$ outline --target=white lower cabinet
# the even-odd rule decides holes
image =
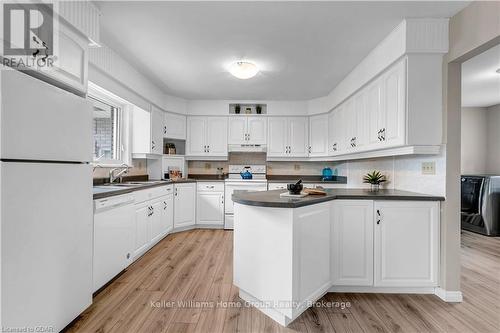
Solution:
[[[401,286],[408,287],[437,286],[438,278],[439,244],[439,202],[409,201],[376,201],[375,206],[375,221],[374,253],[375,263],[374,286]]]
[[[174,228],[181,228],[191,226],[195,224],[196,192],[196,183],[183,183],[179,184],[174,184]]]
[[[332,205],[332,228],[331,265],[332,285],[337,286],[362,286],[406,288],[417,287],[433,287],[438,285],[439,235],[439,202],[431,201],[382,201],[360,200],[335,200]]]
[[[133,254],[134,261],[163,238],[173,229],[173,185],[168,185],[139,191],[135,192],[135,243]]]
[[[197,187],[196,214],[196,223],[200,225],[209,225],[222,227],[224,224],[224,183],[220,182],[216,183],[200,182]]]
[[[369,200],[337,200],[333,202],[332,225],[332,249],[333,253],[332,260],[332,284],[337,285],[373,286],[373,201]]]

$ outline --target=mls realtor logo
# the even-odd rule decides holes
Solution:
[[[42,69],[52,67],[54,62],[54,9],[53,4],[43,3],[3,3],[3,65],[21,69]]]

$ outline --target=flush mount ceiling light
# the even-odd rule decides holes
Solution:
[[[239,61],[232,63],[229,67],[229,72],[234,76],[237,78],[242,79],[248,79],[254,77],[259,71],[258,67],[253,63],[252,62],[244,61]]]

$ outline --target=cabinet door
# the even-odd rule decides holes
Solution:
[[[342,115],[343,109],[342,105],[331,112],[328,116],[328,137],[330,142],[328,146],[329,154],[333,156],[339,154],[344,151],[343,149],[343,144],[344,140],[342,140],[344,133],[345,128],[344,128],[342,120],[343,120]]]
[[[361,151],[367,149],[368,139],[368,135],[369,137],[367,126],[368,122],[366,109],[367,109],[365,93],[363,90],[354,96],[354,124],[355,146],[355,151]]]
[[[188,183],[186,184],[176,184],[174,190],[174,227],[176,228],[190,226],[195,224],[195,212],[196,190],[196,183]]]
[[[228,124],[228,144],[246,144],[248,140],[247,131],[247,117],[243,116],[236,116],[234,117],[229,117]]]
[[[152,209],[151,210],[150,222],[151,226],[151,242],[154,243],[158,242],[163,236],[162,231],[163,228],[162,223],[162,215],[163,205],[162,201],[158,200],[155,201],[155,202],[151,204]]]
[[[227,138],[228,122],[226,117],[209,117],[206,121],[206,135],[207,155],[212,156],[228,156]]]
[[[197,156],[201,156],[206,155],[205,130],[205,119],[202,117],[188,117],[187,122],[187,134],[186,151],[186,155]]]
[[[312,116],[309,119],[309,156],[314,157],[328,156],[328,114]]]
[[[224,196],[222,192],[198,192],[197,199],[197,211],[196,209],[197,224],[212,224],[223,225],[224,219],[224,204],[223,200]]]
[[[162,198],[162,208],[161,227],[161,231],[162,235],[166,235],[172,231],[174,222],[174,206],[173,195],[171,194]]]
[[[186,116],[167,112],[164,113],[164,118],[163,137],[168,138],[186,140]]]
[[[376,148],[380,146],[382,142],[382,138],[381,131],[382,133],[383,124],[381,120],[381,91],[382,86],[380,80],[377,80],[368,87],[366,91],[366,107],[367,117],[369,120],[368,132],[369,132],[368,144],[370,148]]]
[[[377,201],[374,206],[375,212],[375,264],[374,285],[388,287],[398,286],[411,287],[436,286],[438,277],[439,243],[439,202],[407,201]]]
[[[149,205],[143,205],[136,209],[135,216],[135,240],[134,259],[138,258],[138,257],[144,253],[149,245],[151,237],[150,210]]]
[[[247,122],[247,136],[248,138],[247,143],[252,144],[267,144],[267,118],[261,117],[248,117]]]
[[[153,107],[151,113],[151,153],[156,154],[163,154],[163,111],[160,110]]]
[[[283,157],[288,155],[287,152],[288,141],[287,136],[287,118],[283,117],[270,117],[268,120],[268,139],[267,156],[272,157]]]
[[[309,138],[308,131],[309,123],[307,117],[289,117],[288,120],[288,144],[290,152],[287,156],[294,157],[307,157],[309,145],[308,144]]]
[[[405,136],[406,106],[406,62],[402,61],[389,70],[382,78],[383,83],[382,90],[383,94],[382,101],[381,115],[382,129],[382,141],[384,147],[403,145],[406,141]]]
[[[365,200],[335,200],[332,207],[333,211],[332,238],[332,284],[337,285],[368,286],[373,285],[373,201]]]
[[[356,131],[357,127],[356,120],[357,122],[356,115],[354,105],[354,99],[351,98],[345,102],[342,109],[343,117],[343,124],[345,129],[343,138],[344,140],[344,145],[343,149],[347,152],[351,153],[356,150]]]

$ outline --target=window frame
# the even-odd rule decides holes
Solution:
[[[115,152],[120,155],[113,159],[98,159],[94,156],[92,163],[94,166],[111,167],[123,166],[125,164],[130,166],[130,152],[128,146],[127,134],[129,131],[124,127],[129,123],[126,119],[128,115],[129,103],[125,100],[101,87],[89,81],[88,86],[87,98],[92,104],[94,100],[118,108],[117,115],[116,124],[113,135],[115,139],[114,146]]]

